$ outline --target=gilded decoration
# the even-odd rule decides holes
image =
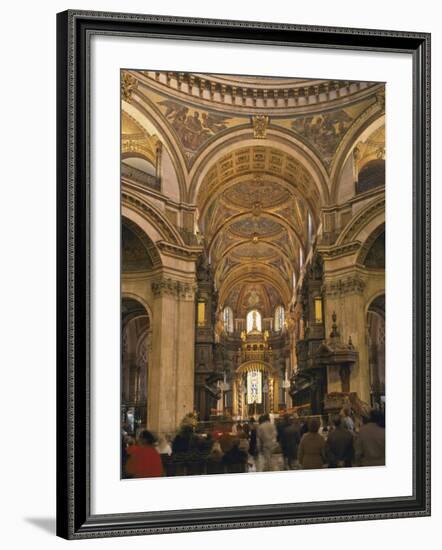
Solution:
[[[138,87],[138,80],[134,76],[127,72],[123,72],[121,79],[121,96],[124,101],[130,102],[132,98],[133,93]]]
[[[370,399],[370,383],[360,377],[370,374],[366,344],[365,298],[383,290],[382,270],[385,266],[384,220],[385,198],[383,186],[358,193],[358,177],[364,169],[382,164],[385,158],[384,97],[383,85],[377,83],[210,75],[170,72],[132,71],[122,74],[122,208],[132,224],[123,229],[122,288],[141,296],[155,317],[152,322],[161,347],[173,342],[175,353],[160,353],[152,340],[156,372],[165,373],[165,388],[151,389],[148,398],[167,403],[168,424],[151,426],[156,433],[174,433],[181,408],[182,387],[186,389],[185,411],[197,410],[202,421],[223,415],[227,417],[285,411],[308,405],[310,414],[321,414],[320,404],[326,402],[327,384],[332,392],[341,388],[340,377],[350,389],[363,389],[362,399]],[[341,317],[338,331],[346,347],[354,346],[358,356],[358,369],[325,372],[320,385],[314,363],[316,350],[321,350],[321,368],[327,369],[330,349],[337,358],[338,348],[328,346],[333,310]],[[246,406],[250,388],[247,376],[239,377],[245,359],[245,354],[267,353],[271,377],[262,377],[262,410],[250,411]],[[142,185],[142,179],[128,178],[128,168],[139,170],[145,166],[145,179],[158,178],[158,187]],[[133,220],[137,220],[145,232],[154,234],[153,241],[141,239]],[[146,348],[139,346],[140,366],[149,360]],[[124,357],[129,358],[130,338],[123,339]],[[304,403],[313,390],[318,392],[317,403]],[[132,264],[150,273],[130,273]],[[244,371],[256,372],[250,364]]]
[[[258,139],[262,139],[266,137],[267,129],[270,120],[268,116],[264,115],[255,115],[252,119],[252,123],[253,127],[254,137]]]
[[[177,280],[166,276],[160,276],[151,282],[151,289],[155,298],[166,296],[184,300],[185,301],[194,299],[196,287],[195,283]]]

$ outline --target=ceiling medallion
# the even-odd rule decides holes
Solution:
[[[261,215],[262,211],[262,203],[259,201],[258,201],[254,203],[252,207],[252,214],[254,217],[258,217]]]
[[[254,137],[258,139],[262,139],[266,137],[266,133],[269,122],[269,116],[265,115],[256,115],[252,117],[252,121],[254,133]]]

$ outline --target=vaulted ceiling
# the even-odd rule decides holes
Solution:
[[[220,307],[229,304],[240,317],[251,307],[259,307],[265,315],[271,315],[278,304],[288,306],[293,294],[293,286],[308,252],[312,236],[320,224],[320,208],[326,203],[336,159],[349,130],[363,120],[383,111],[383,86],[373,82],[336,81],[147,71],[126,71],[123,78],[123,100],[150,115],[150,122],[157,130],[142,131],[128,113],[123,115],[123,151],[144,153],[145,158],[154,160],[157,140],[161,140],[172,150],[176,173],[182,174],[187,202],[195,206],[200,235],[214,272]],[[378,140],[382,145],[384,137],[381,133],[360,145],[360,159],[379,154]]]

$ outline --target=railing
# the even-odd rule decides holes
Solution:
[[[161,191],[161,185],[160,178],[128,165],[123,162],[121,165],[121,175],[136,182],[147,186],[152,189],[157,191]]]

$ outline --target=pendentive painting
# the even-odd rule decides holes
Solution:
[[[376,82],[128,70],[121,70],[121,478],[237,474],[312,469],[320,470],[322,482],[331,468],[382,467],[385,463],[386,368],[385,357],[385,84]]]

